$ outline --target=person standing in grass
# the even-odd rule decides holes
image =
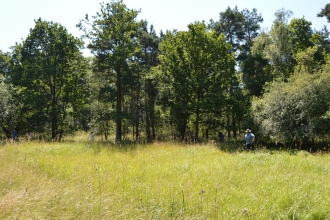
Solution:
[[[18,134],[16,130],[13,130],[13,140],[16,141],[18,140]]]
[[[90,134],[90,138],[93,142],[94,138],[94,133],[92,131]]]
[[[246,149],[249,150],[254,150],[254,145],[255,135],[250,131],[252,130],[248,129],[246,131],[245,137],[246,145]]]
[[[217,133],[219,134],[218,135],[219,143],[224,142],[224,135],[221,131]]]
[[[33,136],[31,131],[29,132],[28,133],[28,140],[32,140]]]

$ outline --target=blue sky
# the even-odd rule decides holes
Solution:
[[[228,1],[222,0],[205,0],[201,1],[183,0],[123,0],[128,8],[133,8],[141,11],[137,19],[146,19],[149,24],[153,24],[156,32],[176,29],[179,30],[186,30],[187,25],[190,23],[203,20],[207,22],[211,19],[215,20],[219,20],[219,13],[224,11],[228,6],[232,8],[237,6],[239,10],[246,8],[251,11],[255,7],[265,20],[261,25],[264,28],[270,28],[274,19],[274,12],[282,8],[293,11],[293,17],[298,18],[306,17],[305,19],[312,22],[312,28],[319,30],[325,25],[330,29],[326,19],[315,17],[329,1],[325,0],[250,0],[232,0]],[[85,17],[85,14],[91,15],[95,15],[100,8],[99,4],[103,0],[5,0],[1,0],[0,7],[0,49],[4,52],[10,51],[9,47],[15,45],[15,42],[20,42],[27,37],[30,28],[34,28],[34,20],[40,17],[44,20],[57,22],[67,28],[68,32],[79,38],[82,33],[76,28],[76,24]],[[89,56],[89,52],[85,49],[84,54]]]

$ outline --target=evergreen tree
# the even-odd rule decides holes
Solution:
[[[88,14],[77,26],[86,33],[82,36],[90,40],[88,47],[94,56],[96,61],[97,71],[106,73],[108,76],[109,82],[114,84],[116,98],[115,102],[116,110],[115,114],[116,128],[116,141],[119,142],[122,140],[122,120],[128,116],[124,112],[125,105],[123,107],[124,98],[124,94],[132,88],[129,86],[134,84],[134,75],[136,72],[137,56],[140,51],[139,45],[137,39],[139,27],[139,22],[135,21],[139,11],[128,9],[122,0],[106,3],[101,3],[101,9],[90,21]]]

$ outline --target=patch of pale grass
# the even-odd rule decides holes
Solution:
[[[262,219],[325,219],[330,218],[328,207],[330,203],[329,173],[330,169],[329,155],[314,156],[306,152],[299,152],[296,156],[285,152],[261,152],[225,153],[213,146],[201,145],[157,144],[142,146],[138,145],[129,147],[116,148],[105,143],[82,141],[75,142],[51,143],[28,142],[21,144],[9,144],[0,148],[0,165],[3,169],[0,174],[0,219],[7,219],[202,219],[239,219],[243,218]]]

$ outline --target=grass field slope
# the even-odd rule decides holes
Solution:
[[[116,146],[106,143],[86,141],[68,141],[60,143],[38,142],[31,141],[20,143],[3,143],[0,148],[0,219],[330,219],[330,154],[313,154],[303,151],[296,152],[261,150],[250,152],[239,151],[235,152],[222,151],[217,145],[190,145],[162,143],[143,145]]]

